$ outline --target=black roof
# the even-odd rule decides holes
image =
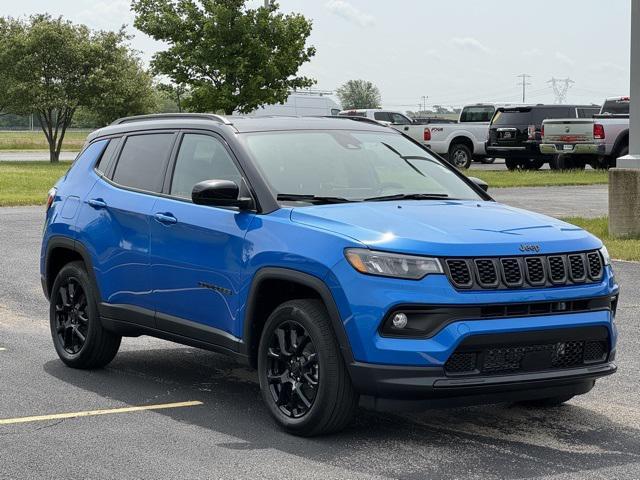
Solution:
[[[88,136],[89,141],[99,137],[128,132],[161,129],[200,129],[207,130],[223,128],[227,128],[236,133],[269,131],[308,130],[338,130],[379,131],[400,133],[393,129],[373,121],[363,121],[347,117],[297,117],[293,116],[251,117],[225,117],[209,114],[160,114],[146,116],[132,117],[116,120],[113,124],[95,131]]]

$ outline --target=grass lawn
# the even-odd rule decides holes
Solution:
[[[490,188],[521,187],[554,186],[581,185],[604,184],[608,184],[608,172],[605,170],[597,170],[553,171],[549,170],[537,171],[509,171],[505,169],[504,171],[467,170],[464,172],[467,176],[476,177],[481,179],[488,183]]]
[[[562,220],[580,227],[599,237],[605,244],[612,258],[616,259],[625,260],[640,261],[640,239],[614,239],[609,236],[608,227],[608,217],[590,219],[579,217],[562,218]]]
[[[32,131],[0,131],[0,150],[48,150],[49,147],[43,132],[40,130]],[[88,131],[67,131],[62,146],[62,150],[73,151],[77,151],[81,149],[88,134]]]
[[[57,164],[52,164],[48,162],[0,162],[0,206],[36,205],[40,204],[45,205],[48,191],[61,176],[65,174],[72,162],[61,162]]]

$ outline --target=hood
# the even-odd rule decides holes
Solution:
[[[602,244],[596,237],[579,228],[550,217],[488,201],[395,201],[337,204],[296,208],[291,210],[291,221],[334,232],[351,238],[373,249],[436,256],[495,256],[556,253],[588,250],[600,248]]]

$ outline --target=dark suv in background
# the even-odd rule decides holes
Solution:
[[[541,168],[545,163],[549,162],[551,167],[554,168],[554,156],[541,153],[540,146],[542,139],[542,122],[547,119],[562,118],[590,118],[599,112],[600,107],[592,105],[536,105],[532,106],[502,107],[497,110],[491,122],[489,130],[489,136],[486,146],[487,156],[492,157],[505,158],[506,167],[510,170],[536,170]]]

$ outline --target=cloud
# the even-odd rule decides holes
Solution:
[[[474,38],[470,37],[457,37],[450,40],[453,45],[462,49],[474,51],[483,53],[488,54],[492,53],[492,50],[485,46],[478,40]]]
[[[629,74],[629,67],[625,67],[614,63],[608,62],[603,62],[594,65],[590,67],[590,71],[605,74],[611,74],[613,73],[622,75],[623,74]]]
[[[374,17],[359,10],[345,0],[331,0],[326,3],[326,8],[335,15],[339,16],[348,21],[362,27],[367,27],[374,24]]]
[[[90,7],[78,11],[77,17],[81,22],[86,23],[95,28],[113,30],[124,24],[132,24],[134,19],[134,14],[130,11],[131,6],[129,0],[99,0],[101,1],[92,2]]]
[[[532,48],[521,53],[525,56],[530,57],[537,57],[541,56],[543,52],[539,49],[537,48]]]
[[[555,54],[555,58],[562,63],[569,66],[573,66],[575,65],[575,61],[566,55],[560,52],[556,52]]]

